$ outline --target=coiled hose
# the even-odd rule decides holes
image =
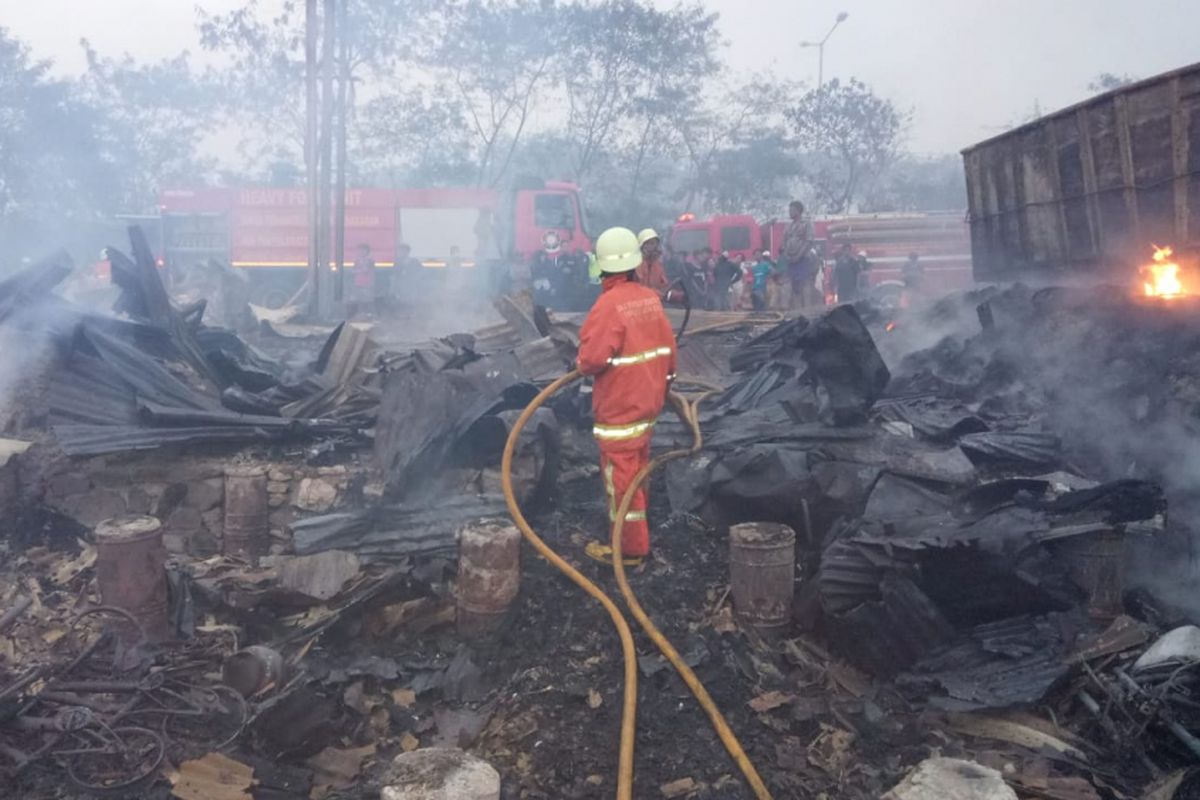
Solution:
[[[558,555],[534,532],[518,506],[512,484],[512,461],[521,431],[538,408],[561,388],[580,377],[578,370],[573,370],[543,389],[523,411],[514,424],[505,445],[501,465],[502,488],[508,508],[517,527],[536,550],[577,585],[602,604],[618,630],[624,658],[624,686],[616,800],[632,800],[634,738],[636,718],[637,684],[636,653],[628,623],[611,599],[597,586]],[[649,637],[678,672],[708,716],[723,744],[745,777],[759,800],[771,800],[771,795],[710,696],[694,673],[644,612],[627,581],[621,556],[620,541],[622,522],[636,491],[656,468],[669,461],[698,451],[702,444],[697,409],[698,403],[721,387],[709,386],[694,402],[672,392],[671,398],[685,422],[691,427],[694,439],[692,448],[672,451],[658,456],[642,469],[621,499],[613,529],[613,559],[618,584],[632,613]]]

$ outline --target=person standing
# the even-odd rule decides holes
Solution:
[[[751,295],[753,311],[766,311],[768,282],[774,270],[774,266],[770,259],[770,251],[764,251],[752,268],[753,281]]]
[[[919,289],[923,281],[924,273],[924,265],[920,263],[918,253],[912,252],[908,256],[906,261],[902,268],[902,280],[907,290],[911,291],[915,291]]]
[[[361,308],[370,304],[374,303],[376,287],[376,264],[371,254],[369,245],[362,243],[358,245],[353,267],[353,296],[352,312],[356,312]]]
[[[665,302],[669,284],[662,260],[663,252],[660,238],[653,229],[646,228],[639,233],[637,238],[642,258],[636,269],[637,281],[653,291]]]
[[[731,289],[741,274],[741,269],[729,257],[728,251],[723,251],[714,269],[714,284],[713,291],[715,304],[718,310],[727,311],[731,310]]]
[[[853,254],[851,244],[843,243],[839,248],[835,256],[833,271],[834,287],[839,303],[851,303],[857,301],[859,294],[859,282],[863,267],[862,261]]]
[[[812,254],[814,234],[811,222],[806,218],[804,205],[797,199],[789,204],[789,216],[791,221],[784,233],[780,250],[780,257],[790,279],[792,291],[792,307],[797,308],[804,308],[820,304],[815,285],[816,274],[815,261]]]
[[[609,520],[614,524],[617,507],[638,472],[650,462],[650,438],[675,376],[677,353],[674,335],[658,295],[637,281],[636,269],[643,259],[636,236],[627,228],[606,229],[596,240],[596,258],[601,267],[602,291],[581,327],[577,366],[581,374],[594,377],[592,400],[594,432],[600,451],[601,471],[608,500]],[[635,494],[622,526],[621,549],[627,563],[639,563],[651,550],[647,520],[648,494],[645,484]],[[611,545],[593,541],[585,548],[588,556],[609,563],[613,555]]]

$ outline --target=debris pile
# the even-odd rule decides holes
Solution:
[[[540,559],[519,559],[499,489],[498,458],[519,409],[574,360],[575,327],[516,297],[498,302],[503,323],[398,349],[363,327],[308,328],[277,314],[250,333],[205,326],[203,303],[182,308],[168,297],[136,232],[130,259],[113,254],[120,313],[102,314],[67,303],[52,291],[70,268],[57,258],[0,285],[0,325],[49,342],[31,384],[2,411],[9,440],[0,441],[0,500],[7,512],[0,542],[0,773],[26,797],[55,796],[65,779],[82,791],[159,791],[181,798],[381,796],[455,796],[551,798],[611,796],[621,702],[620,651],[602,610]],[[701,380],[713,393],[699,406],[704,449],[669,465],[651,489],[654,557],[630,575],[639,597],[708,688],[777,797],[1094,799],[1186,796],[1200,749],[1200,628],[1155,593],[1132,591],[1131,553],[1158,552],[1187,535],[1177,519],[1196,483],[1164,468],[1190,446],[1192,322],[1179,310],[1059,290],[1008,289],[945,301],[922,324],[960,329],[931,348],[897,358],[898,334],[874,343],[869,313],[842,306],[821,317],[704,331],[680,342],[680,391]],[[612,576],[578,555],[607,526],[585,384],[574,385],[528,424],[516,457],[517,491],[544,539],[602,585]],[[749,797],[700,711],[656,650],[639,640],[640,697],[636,797]],[[133,530],[155,533],[153,560],[135,572],[166,584],[166,606],[114,609],[108,537]],[[656,427],[655,448],[690,446],[691,428],[667,413]],[[1093,362],[1130,365],[1137,385],[1093,379]]]

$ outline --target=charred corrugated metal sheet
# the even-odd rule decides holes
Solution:
[[[112,425],[134,425],[138,419],[135,395],[131,387],[119,379],[111,369],[100,359],[75,353],[64,367],[55,371],[49,388],[48,401],[51,423],[56,427],[67,424]]]
[[[912,576],[917,573],[917,559],[911,552],[894,550],[884,546],[844,541],[838,541],[829,546],[823,554],[816,580],[822,607],[827,613],[838,615],[849,611],[861,605],[878,601],[881,596],[881,585],[887,575],[894,573]]]
[[[413,557],[453,556],[456,551],[456,532],[466,521],[506,514],[506,506],[503,497],[490,495],[450,498],[431,507],[386,506],[358,511],[323,515],[302,520],[292,526],[294,547],[297,554],[304,555],[335,549],[351,551],[366,559],[387,561]]]
[[[897,678],[897,687],[912,700],[945,710],[960,711],[1001,708],[1036,703],[1069,674],[1070,643],[1078,632],[1092,632],[1087,621],[1078,615],[1047,615],[1018,617],[976,627],[958,641],[923,659]]]
[[[529,341],[516,347],[513,352],[522,374],[527,380],[541,382],[553,380],[568,371],[571,367],[570,359],[564,355],[558,344],[549,336]]]
[[[37,262],[0,283],[0,321],[40,303],[49,298],[50,292],[72,272],[72,263],[68,254],[63,250],[47,258]]]
[[[272,438],[265,429],[244,426],[226,427],[213,426],[160,428],[137,426],[110,425],[55,425],[53,429],[58,445],[70,456],[85,456],[128,451],[153,449],[171,445],[229,442],[267,441]]]
[[[857,663],[868,668],[877,675],[892,675],[954,639],[954,630],[931,600],[911,580],[891,573],[878,586],[878,599],[862,603],[841,614],[831,614],[827,626],[831,640]]]
[[[366,331],[348,323],[342,323],[331,335],[322,350],[317,363],[317,371],[325,378],[335,384],[347,384],[363,382],[373,376],[367,371],[374,367],[379,353],[379,348]]]

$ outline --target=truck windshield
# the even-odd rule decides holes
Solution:
[[[691,253],[709,246],[709,237],[708,230],[703,228],[696,229],[676,229],[671,236],[671,243],[674,250],[680,253]]]
[[[573,208],[570,197],[564,194],[539,194],[535,196],[534,221],[535,227],[570,230],[575,228]]]

